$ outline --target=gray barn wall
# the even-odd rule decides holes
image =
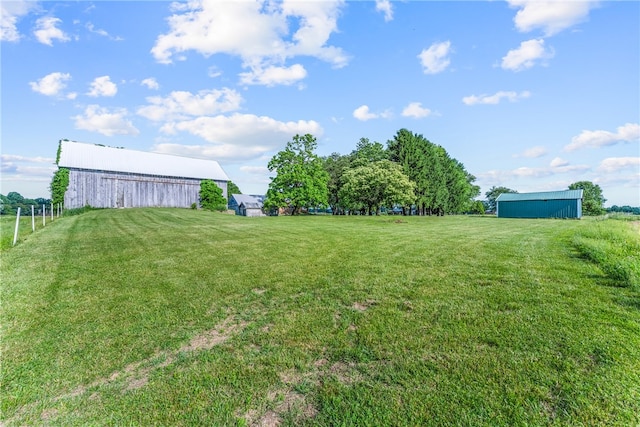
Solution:
[[[64,201],[65,208],[71,209],[83,207],[87,205],[98,208],[147,207],[177,207],[188,208],[194,203],[198,203],[201,179],[178,178],[111,172],[70,169],[69,178],[69,185],[65,194]],[[227,183],[223,181],[216,181],[217,185],[221,187],[225,198],[227,194]]]

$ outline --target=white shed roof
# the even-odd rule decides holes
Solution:
[[[66,140],[62,140],[58,166],[62,167],[80,169],[118,172],[186,178],[203,179],[208,179],[220,181],[229,181],[228,177],[217,161],[183,157],[171,155],[139,151],[78,142]]]

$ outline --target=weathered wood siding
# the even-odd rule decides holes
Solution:
[[[188,208],[194,203],[199,204],[200,179],[180,178],[98,171],[70,169],[69,178],[69,184],[64,200],[65,208],[76,208],[88,206],[99,208],[152,207],[179,207]],[[227,181],[216,181],[217,186],[222,187],[224,198],[227,194]]]

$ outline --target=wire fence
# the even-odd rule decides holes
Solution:
[[[38,206],[32,205],[30,211],[25,212],[19,207],[15,217],[7,215],[0,218],[0,249],[3,250],[14,246],[31,234],[41,229],[62,215],[62,204],[55,205],[52,203],[49,205],[44,205]]]

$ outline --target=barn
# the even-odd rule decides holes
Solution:
[[[504,193],[499,195],[496,200],[497,210],[497,216],[501,218],[576,218],[578,219],[582,217],[582,205],[583,189],[571,190],[547,192],[523,193]]]
[[[69,183],[64,198],[64,208],[77,208],[87,206],[100,208],[151,207],[181,207],[186,208],[199,203],[200,181],[205,180],[213,180],[222,189],[224,197],[227,198],[227,185],[229,178],[216,161],[145,152],[66,140],[62,140],[59,147],[58,166],[69,170]]]

